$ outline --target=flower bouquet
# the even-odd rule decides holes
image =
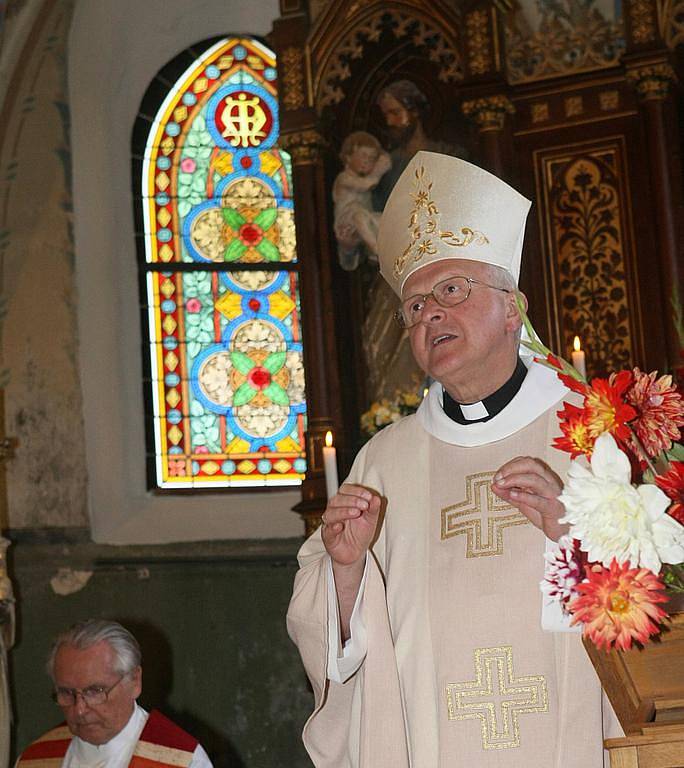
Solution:
[[[558,552],[548,553],[542,589],[570,618],[571,624],[581,624],[584,638],[602,650],[629,650],[635,642],[643,646],[669,623],[668,602],[673,594],[684,593],[684,449],[679,442],[684,421],[684,400],[669,376],[643,372],[636,368],[587,382],[571,365],[554,355],[537,340],[521,305],[520,311],[532,342],[523,342],[537,355],[535,359],[557,371],[559,377],[578,397],[558,412],[561,435],[554,440],[554,447],[570,453],[572,460],[561,499],[566,511],[561,521],[569,524],[569,533],[559,541]]]
[[[397,390],[392,399],[386,398],[373,402],[368,410],[361,415],[360,423],[362,431],[370,438],[383,428],[416,411],[422,401],[422,396],[412,391]]]

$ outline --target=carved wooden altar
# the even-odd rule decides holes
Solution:
[[[359,330],[364,311],[360,275],[342,272],[336,263],[330,216],[330,187],[339,167],[337,155],[342,137],[352,130],[380,131],[382,127],[374,98],[385,84],[401,78],[411,79],[427,94],[433,107],[430,131],[469,147],[472,159],[508,180],[535,202],[528,221],[521,287],[529,297],[533,322],[549,346],[568,357],[575,333],[583,339],[590,376],[634,365],[664,371],[682,366],[675,308],[681,300],[681,265],[676,247],[682,226],[681,142],[676,108],[684,101],[674,82],[684,71],[682,1],[626,0],[621,18],[606,21],[588,6],[567,0],[569,23],[548,18],[534,34],[521,23],[519,0],[339,0],[281,0],[281,15],[269,40],[277,52],[281,77],[281,135],[293,158],[304,311],[308,315],[307,368],[312,469],[304,486],[303,503],[314,518],[324,505],[320,453],[322,433],[333,425],[344,475],[359,445],[358,417],[369,404]]]

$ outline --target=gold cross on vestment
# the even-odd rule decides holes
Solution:
[[[475,719],[481,720],[482,748],[486,750],[514,748],[520,746],[519,714],[543,713],[548,711],[548,699],[546,683],[542,675],[534,676],[514,677],[512,645],[500,647],[475,649],[474,656],[476,679],[472,681],[447,684],[446,689],[448,718],[453,721]]]
[[[504,551],[503,532],[505,528],[529,523],[527,518],[493,493],[491,487],[494,471],[465,476],[466,500],[441,509],[441,539],[445,540],[454,536],[466,534],[466,558],[501,555]]]

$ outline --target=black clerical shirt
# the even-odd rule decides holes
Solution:
[[[496,391],[479,402],[467,404],[460,403],[453,399],[446,390],[443,390],[443,409],[447,416],[457,423],[465,425],[487,421],[495,416],[507,406],[520,389],[527,373],[527,368],[519,357],[516,367],[511,377]]]

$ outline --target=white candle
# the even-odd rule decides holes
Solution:
[[[333,444],[332,431],[327,431],[325,439],[326,444],[323,448],[323,460],[326,484],[327,497],[330,498],[336,494],[339,486],[336,456],[336,450]]]
[[[578,336],[575,336],[573,344],[574,348],[572,352],[572,363],[574,368],[580,373],[582,377],[586,379],[586,374],[585,353],[581,349],[580,340]]]

